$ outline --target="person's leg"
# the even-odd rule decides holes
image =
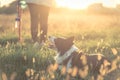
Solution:
[[[50,8],[45,6],[41,6],[43,5],[39,6],[40,8],[40,43],[45,42],[47,37],[47,33],[48,25],[48,20],[49,12]]]
[[[38,33],[38,26],[39,20],[38,22],[39,18],[38,12],[37,8],[37,5],[33,4],[28,4],[30,13],[31,23],[31,35],[34,42],[36,42],[38,39],[38,35],[37,37]]]

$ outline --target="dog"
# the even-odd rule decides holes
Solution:
[[[89,75],[87,74],[93,74],[90,76],[93,76],[94,80],[103,80],[98,78],[103,78],[107,73],[109,70],[111,66],[111,63],[104,55],[100,54],[89,54],[89,55],[84,53],[77,48],[74,44],[74,36],[67,38],[63,38],[59,37],[49,36],[50,43],[52,44],[52,49],[56,50],[57,51],[57,55],[55,57],[55,61],[58,65],[58,69],[61,70],[62,70],[64,66],[66,69],[66,73],[73,77],[78,76],[79,76],[80,79],[83,79]]]

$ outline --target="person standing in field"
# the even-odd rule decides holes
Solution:
[[[38,45],[41,46],[44,44],[47,38],[47,34],[48,24],[48,19],[50,8],[55,5],[55,0],[26,0],[27,6],[28,4],[30,14],[31,22],[31,33],[32,39],[34,43],[34,46]],[[38,30],[39,28],[39,23],[40,25],[40,30]]]

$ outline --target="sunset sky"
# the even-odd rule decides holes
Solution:
[[[60,6],[65,7],[76,9],[84,9],[88,7],[90,5],[94,3],[103,3],[103,6],[110,7],[116,7],[116,4],[120,4],[120,0],[56,0],[57,4],[57,6],[62,7]],[[6,5],[12,2],[14,0],[0,0],[0,6]]]

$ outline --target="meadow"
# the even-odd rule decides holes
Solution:
[[[114,66],[116,70],[111,73],[110,75],[106,76],[104,80],[120,80],[120,15],[108,14],[89,14],[85,12],[68,11],[60,12],[56,12],[51,12],[49,16],[49,20],[48,24],[49,26],[48,31],[48,35],[52,35],[62,37],[66,37],[75,36],[75,38],[74,42],[76,46],[86,54],[90,54],[94,53],[95,54],[100,53],[104,55],[110,59],[114,63],[113,67]],[[29,13],[25,11],[22,15],[22,36],[23,42],[19,44],[18,37],[18,28],[15,28],[15,20],[16,14],[10,15],[1,14],[0,17],[0,68],[1,80],[7,80],[7,78],[11,80],[15,80],[19,79],[25,80],[26,78],[24,74],[28,74],[26,75],[32,79],[46,80],[62,80],[63,76],[57,73],[52,73],[48,74],[47,71],[49,72],[49,70],[45,70],[50,66],[54,66],[50,64],[54,63],[54,61],[55,51],[48,48],[48,43],[40,49],[33,49],[33,44],[31,40],[30,31],[30,20]],[[84,80],[91,80],[89,76]],[[17,77],[14,79],[15,75]],[[104,79],[99,79],[102,80]]]

